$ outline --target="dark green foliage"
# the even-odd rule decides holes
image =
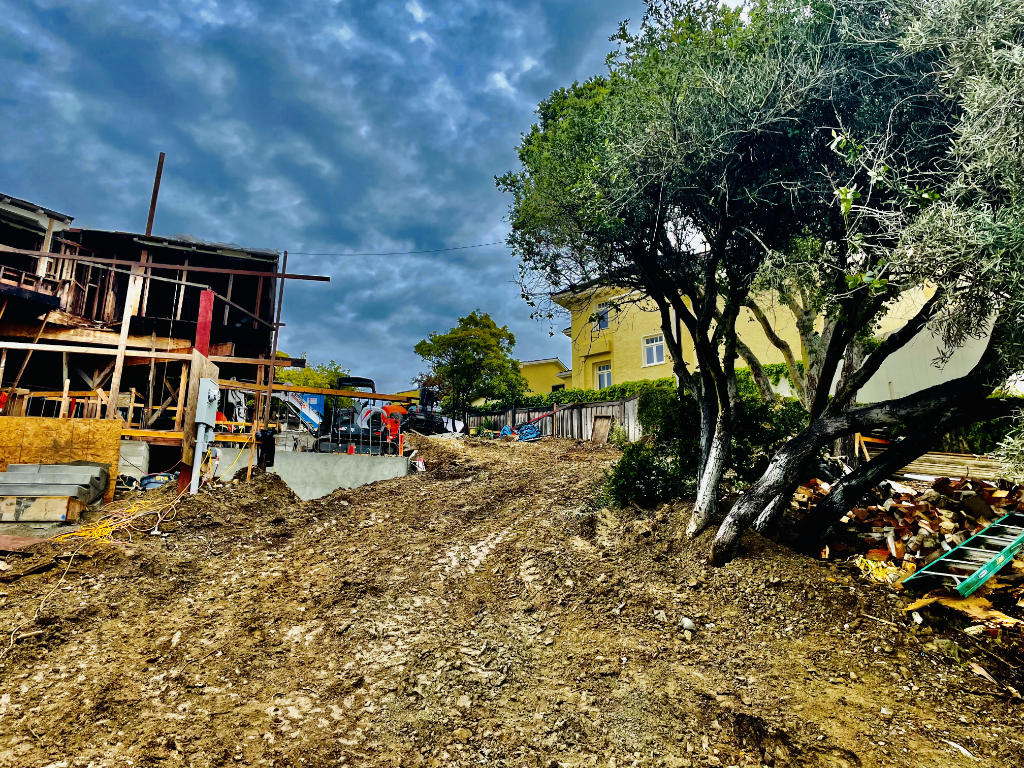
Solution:
[[[465,414],[474,400],[481,397],[515,400],[525,391],[526,383],[512,354],[516,339],[506,326],[498,327],[489,314],[477,311],[459,319],[458,325],[445,333],[431,333],[428,338],[417,343],[413,350],[430,365],[429,377],[437,381],[437,386],[442,396],[441,404],[443,413],[459,415]]]
[[[807,412],[796,398],[781,398],[768,402],[761,401],[758,397],[742,396],[732,442],[730,466],[739,481],[746,484],[752,483],[762,475],[774,453],[790,438],[795,435],[807,424]]]
[[[929,450],[961,453],[986,454],[994,452],[1002,441],[1006,439],[1017,424],[1019,417],[1015,414],[980,421],[955,429],[946,434],[934,445],[930,446]],[[1012,396],[992,396],[1003,401],[1017,404],[1019,408],[1024,408],[1024,398]],[[890,436],[894,438],[908,434],[907,424],[891,430]]]
[[[619,383],[599,390],[577,389],[566,389],[540,395],[523,395],[513,402],[507,399],[490,402],[479,408],[475,409],[476,413],[509,409],[514,405],[518,408],[541,408],[558,404],[601,402],[622,400],[651,390],[674,391],[674,380],[669,377],[655,380],[645,380]]]
[[[618,506],[636,505],[647,508],[666,500],[680,497],[692,492],[694,486],[692,469],[688,472],[681,472],[678,466],[656,445],[646,442],[637,442],[626,446],[621,457],[609,474],[606,484],[606,492],[609,499]]]
[[[690,494],[694,491],[699,462],[699,412],[694,398],[686,393],[679,394],[674,388],[659,387],[640,392],[638,404],[639,421],[646,437],[642,450],[630,446],[610,473],[607,485],[608,496],[616,503],[649,506]],[[748,374],[739,388],[741,402],[736,428],[730,451],[729,467],[739,482],[746,484],[758,479],[776,449],[805,425],[807,413],[797,399],[781,398],[768,402],[762,401]]]

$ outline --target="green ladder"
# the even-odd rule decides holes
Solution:
[[[1002,517],[939,558],[920,569],[902,582],[907,585],[923,587],[938,584],[953,587],[963,597],[968,597],[1015,557],[1024,546],[1024,512],[1013,512]]]

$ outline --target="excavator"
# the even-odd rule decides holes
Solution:
[[[397,455],[400,451],[400,435],[405,431],[414,430],[423,434],[433,434],[447,431],[443,419],[432,410],[429,395],[421,400],[419,409],[410,410],[399,404],[377,405],[373,400],[353,398],[351,406],[340,405],[338,396],[311,395],[296,393],[275,393],[290,409],[315,439],[313,451],[324,453],[349,453],[383,455]],[[333,388],[348,390],[368,390],[368,394],[376,392],[375,381],[367,377],[341,376]]]

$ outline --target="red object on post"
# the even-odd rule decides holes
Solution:
[[[204,356],[209,356],[214,294],[212,290],[206,289],[201,292],[195,343],[194,349]]]

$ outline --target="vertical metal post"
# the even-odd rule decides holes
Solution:
[[[164,151],[159,154],[145,233],[147,237],[151,235],[159,192],[165,155]],[[145,317],[148,303],[151,270],[145,269],[145,280],[144,293],[142,298],[140,315]],[[142,250],[141,262],[145,263],[150,260],[147,250]]]

